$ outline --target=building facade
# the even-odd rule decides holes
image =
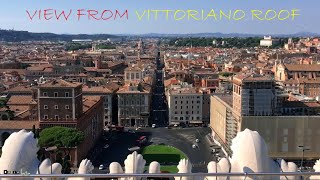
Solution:
[[[182,83],[178,85],[171,85],[167,91],[166,90],[166,94],[168,102],[169,118],[169,124],[183,124],[187,125],[196,124],[203,124],[203,98],[203,94],[196,90],[196,88],[192,87],[193,86],[186,83]]]
[[[149,84],[143,83],[141,82],[136,84],[134,83],[127,84],[120,88],[118,92],[117,91],[118,105],[118,125],[120,126],[133,127],[148,126],[149,124],[150,111],[151,99],[151,85]]]

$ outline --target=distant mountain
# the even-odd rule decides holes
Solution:
[[[320,34],[316,33],[305,32],[301,32],[293,34],[255,34],[233,33],[222,33],[218,32],[214,33],[201,33],[179,34],[163,34],[159,33],[137,34],[118,34],[114,35],[106,34],[65,34],[43,33],[35,33],[24,31],[4,30],[0,29],[0,41],[16,42],[25,41],[70,41],[74,39],[84,39],[101,40],[105,40],[109,38],[127,37],[131,37],[138,38],[138,37],[147,38],[153,37],[154,38],[172,38],[179,37],[183,38],[190,37],[219,37],[223,38],[232,37],[262,37],[266,35],[270,35],[274,37],[319,37]]]
[[[74,39],[84,39],[101,40],[105,39],[118,37],[118,36],[107,34],[91,34],[93,35],[85,34],[64,34],[44,33],[34,33],[26,31],[3,30],[0,30],[0,41],[16,42],[25,41],[70,41]]]
[[[118,34],[122,36],[126,36],[139,37],[137,36],[144,37],[156,37],[160,38],[169,37],[179,37],[183,38],[190,37],[215,37],[220,38],[239,37],[262,37],[268,35],[270,35],[274,37],[319,37],[320,35],[320,34],[307,32],[302,32],[291,34],[255,34],[235,33],[222,33],[219,32],[215,33],[200,33],[180,34],[168,34],[154,33],[142,34],[138,35],[132,34]]]

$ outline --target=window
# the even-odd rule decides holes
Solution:
[[[56,106],[55,104],[55,109],[59,109],[57,104]]]
[[[43,92],[43,96],[48,96],[47,93],[48,92]]]
[[[54,97],[58,97],[58,92],[54,92]]]
[[[44,105],[44,109],[48,109],[48,105]]]
[[[58,120],[59,120],[59,115],[55,115],[55,119]]]
[[[183,117],[180,117],[180,120],[183,120]]]
[[[43,119],[44,117],[44,119],[48,119],[48,115],[44,115]]]
[[[66,119],[69,119],[71,117],[68,115],[66,115]]]
[[[65,92],[65,97],[69,97],[69,92]]]
[[[69,105],[65,105],[65,109],[70,109]]]

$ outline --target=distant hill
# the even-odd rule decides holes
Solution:
[[[214,33],[201,33],[179,34],[163,34],[159,33],[137,34],[119,34],[115,35],[105,34],[65,34],[43,33],[34,33],[26,31],[2,30],[0,28],[0,41],[16,42],[25,41],[70,41],[74,39],[84,39],[101,40],[105,40],[109,38],[125,37],[138,37],[147,38],[151,37],[158,38],[174,38],[179,37],[183,38],[190,37],[215,37],[219,38],[219,37],[223,38],[236,37],[262,37],[266,35],[270,35],[274,37],[319,37],[320,34],[316,33],[305,32],[301,32],[293,34],[255,34],[233,33],[222,33],[218,32]]]
[[[77,35],[69,34],[64,34],[44,33],[34,33],[26,31],[3,30],[2,30],[0,30],[0,41],[16,42],[25,41],[70,41],[74,39],[84,39],[101,40],[105,39],[118,37],[118,36],[106,34],[94,34],[90,35],[86,34],[75,34]]]
[[[190,37],[214,37],[221,38],[240,37],[262,37],[268,35],[270,35],[274,37],[319,37],[320,35],[320,34],[307,32],[302,32],[291,34],[255,34],[235,33],[223,33],[218,32],[214,33],[200,33],[180,34],[168,34],[154,33],[142,34],[138,35],[132,34],[118,34],[121,36],[129,36],[138,37],[136,36],[145,37],[157,37],[162,38],[169,37],[167,38],[174,37],[179,37],[183,38]]]

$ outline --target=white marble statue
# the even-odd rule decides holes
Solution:
[[[180,161],[177,167],[178,169],[178,173],[191,173],[192,171],[192,165],[188,159],[184,159],[180,160]],[[193,178],[191,177],[175,177],[175,180],[193,180]]]
[[[140,174],[144,173],[144,169],[146,162],[141,154],[136,153],[138,152],[133,152],[133,153],[128,155],[126,160],[124,161],[125,167],[125,171],[123,172],[123,170],[121,166],[118,162],[112,162],[109,166],[110,174],[119,174],[124,173],[131,174]],[[136,178],[120,178],[123,180],[132,180],[141,179],[138,177],[134,177]]]
[[[49,159],[45,159],[41,164],[37,157],[37,153],[39,149],[37,143],[37,139],[34,138],[34,134],[25,130],[20,130],[22,131],[16,132],[11,134],[5,142],[4,146],[2,148],[2,155],[0,159],[0,174],[4,174],[4,171],[24,173],[37,174],[51,174],[51,162]],[[89,160],[83,160],[80,165],[78,173],[81,174],[88,174],[93,170],[93,166]],[[52,166],[52,174],[61,174],[62,166],[58,163],[54,163]],[[73,180],[86,180],[86,178],[73,178]],[[41,179],[46,180],[46,177]],[[30,179],[29,177],[24,179]]]
[[[154,161],[150,163],[149,168],[149,174],[157,174],[161,173],[160,168],[160,164],[158,162]]]
[[[313,165],[313,169],[316,171],[314,172],[319,172],[320,174],[320,159],[318,160],[317,160],[314,166]],[[310,180],[319,180],[320,179],[320,175],[318,176],[312,176],[311,175]]]
[[[208,172],[229,172],[229,168],[233,172],[248,172],[246,173],[255,172],[297,172],[297,167],[293,162],[287,163],[281,159],[277,162],[271,159],[268,155],[268,149],[264,139],[260,136],[258,132],[246,129],[243,131],[238,133],[236,137],[232,141],[231,149],[233,154],[229,161],[227,159],[223,158],[219,161],[218,165],[214,162],[210,162],[208,165]],[[255,177],[255,179],[295,179],[295,177],[267,177]],[[230,179],[239,179],[239,177],[230,177]],[[251,179],[248,176],[247,179]],[[225,179],[224,177],[220,179]]]
[[[235,172],[297,172],[297,168],[296,164],[290,162],[288,163],[281,159],[274,161],[268,155],[268,149],[265,142],[258,132],[247,129],[237,134],[238,135],[233,139],[231,148],[233,155],[228,159],[223,157],[218,163],[211,161],[207,167],[209,173],[222,172],[220,173]],[[5,170],[12,172],[12,171],[27,172],[31,174],[51,174],[51,163],[49,159],[47,159],[40,163],[37,158],[37,152],[39,148],[37,145],[37,139],[34,139],[34,134],[25,130],[21,130],[21,131],[11,134],[5,143],[2,149],[2,155],[0,159],[0,174],[3,174]],[[146,162],[141,155],[134,151],[132,154],[128,155],[126,160],[124,162],[125,166],[124,170],[118,162],[114,162],[109,165],[110,174],[120,174],[124,173],[133,174],[140,174],[144,173],[144,169]],[[179,171],[177,173],[191,173],[192,167],[191,162],[186,159],[182,159],[177,167]],[[86,159],[81,162],[78,172],[80,174],[89,174],[93,169],[92,163]],[[152,162],[149,167],[149,174],[160,173],[160,164],[157,162]],[[195,178],[189,177],[175,177],[176,180],[213,180],[217,178],[215,177],[199,177]],[[253,179],[268,179],[277,180],[284,179],[295,180],[300,178],[298,177],[256,177]],[[60,164],[54,163],[52,166],[52,174],[60,174],[62,168]],[[320,172],[320,159],[315,164],[314,168],[316,172]],[[239,177],[219,177],[216,179],[239,179]],[[136,180],[141,178],[136,177],[134,178],[121,178],[121,180]],[[91,178],[68,178],[74,180],[88,180]],[[310,179],[320,179],[319,176],[314,176]],[[254,177],[247,177],[247,179],[251,179]]]
[[[226,158],[223,158],[217,163],[213,161],[209,162],[207,166],[208,172],[209,173],[228,173],[230,169],[230,164]],[[211,180],[216,180],[216,179],[220,180],[224,180],[227,178],[225,177],[224,177],[220,176],[222,177],[211,176],[207,176],[206,179]]]

